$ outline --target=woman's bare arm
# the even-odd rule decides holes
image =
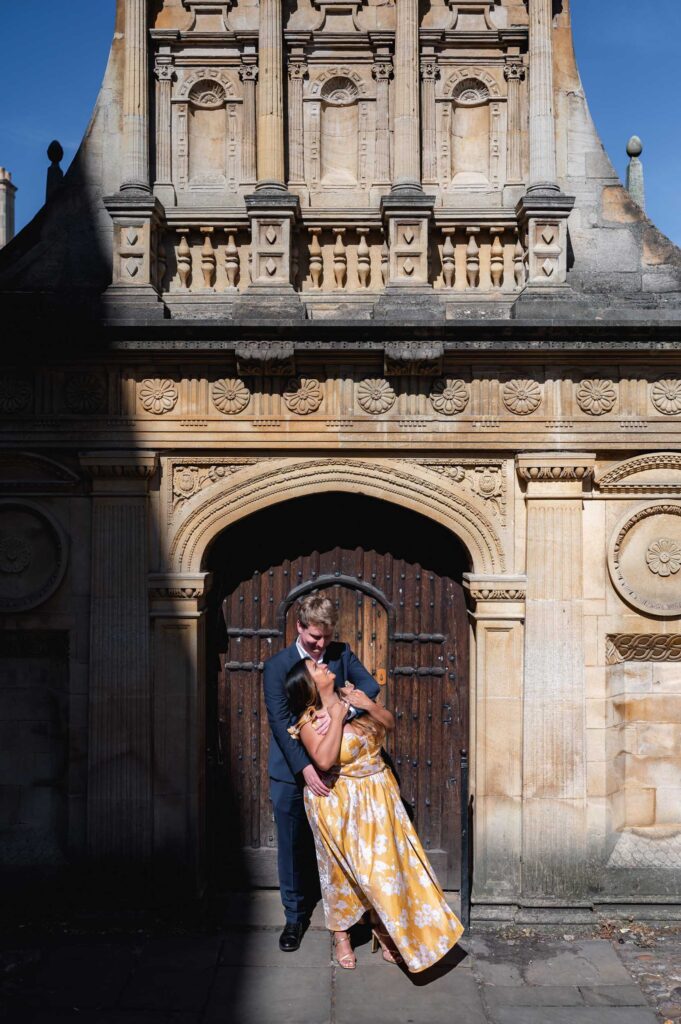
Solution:
[[[320,770],[327,771],[338,761],[342,739],[343,724],[347,710],[347,706],[339,702],[328,709],[331,722],[327,733],[322,737],[318,734],[311,723],[306,723],[301,729],[300,738],[309,756]]]

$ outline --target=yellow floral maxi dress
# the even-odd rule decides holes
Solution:
[[[418,837],[405,811],[394,776],[381,757],[379,740],[373,736],[358,735],[346,730],[342,739],[339,764],[334,770],[331,794],[327,797],[318,797],[305,787],[305,806],[315,841],[326,925],[330,931],[343,931],[357,923],[365,911],[374,907],[411,972],[420,972],[440,960],[461,937],[463,927],[449,907]]]

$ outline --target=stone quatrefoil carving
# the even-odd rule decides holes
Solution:
[[[251,401],[251,392],[240,378],[224,378],[213,383],[211,393],[213,404],[219,412],[228,415],[235,415],[245,410]]]

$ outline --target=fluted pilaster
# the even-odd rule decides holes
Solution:
[[[304,158],[303,92],[303,83],[308,70],[306,64],[300,60],[291,60],[288,67],[289,84],[288,103],[289,137],[289,182],[298,185],[304,184],[305,179]]]
[[[507,158],[507,182],[511,184],[523,181],[522,142],[522,98],[521,94],[522,84],[526,76],[525,68],[520,58],[508,59],[504,72],[508,85],[508,135]]]
[[[253,63],[244,63],[240,68],[239,72],[243,85],[243,125],[242,148],[242,176],[245,184],[255,184],[257,176],[256,149],[256,136],[257,132],[256,115],[256,84],[258,77],[258,67]]]
[[[121,184],[121,191],[150,192],[149,149],[149,87],[147,29],[147,0],[125,0],[125,60],[123,110],[123,154]]]
[[[285,174],[284,151],[283,60],[282,0],[260,0],[259,35],[259,72],[257,96],[257,147],[258,189],[284,189]]]
[[[394,65],[395,71],[394,158],[393,189],[411,188],[421,190],[419,88],[419,0],[400,0],[396,7],[396,24]]]
[[[171,58],[164,56],[158,56],[155,64],[156,90],[156,169],[154,191],[165,205],[175,202],[175,193],[172,181],[172,84],[175,73]]]
[[[529,52],[530,74],[529,103],[530,161],[530,189],[548,188],[558,191],[557,176],[553,86],[553,0],[529,0]]]

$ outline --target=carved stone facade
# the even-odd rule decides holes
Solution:
[[[179,868],[192,892],[205,882],[209,648],[224,584],[213,556],[231,528],[277,506],[281,533],[312,495],[355,495],[431,519],[468,552],[459,582],[467,598],[471,662],[456,678],[469,694],[468,740],[475,805],[474,913],[485,919],[523,918],[524,907],[579,908],[678,898],[681,789],[681,381],[677,353],[681,312],[681,255],[649,223],[617,182],[588,116],[571,49],[569,6],[542,1],[358,0],[169,0],[155,5],[119,0],[112,62],[82,154],[34,224],[0,253],[0,290],[9,338],[0,372],[0,658],[11,673],[40,674],[50,658],[59,669],[61,780],[51,780],[51,811],[31,817],[51,865],[87,857],[93,866],[117,863],[133,873]],[[30,856],[17,840],[10,857],[28,865]],[[0,756],[1,788],[12,769]]]

